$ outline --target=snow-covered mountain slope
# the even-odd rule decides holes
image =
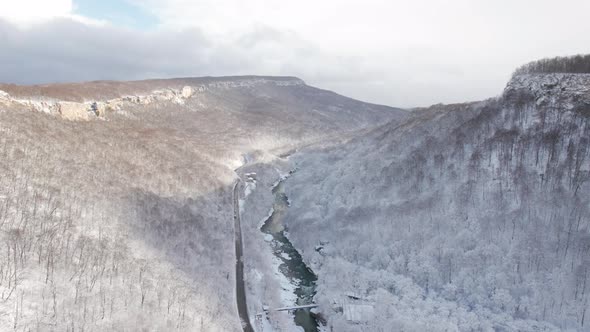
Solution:
[[[236,177],[233,170],[243,163],[244,156],[265,156],[273,149],[286,148],[405,117],[405,111],[360,102],[308,86],[296,78],[231,77],[130,82],[97,82],[28,87],[1,85],[0,105],[0,239],[0,330],[171,331],[239,331],[240,326],[235,308],[234,275],[232,184]]]
[[[298,170],[287,182],[286,189],[292,204],[287,217],[290,237],[319,276],[317,300],[334,331],[588,331],[590,308],[590,105],[590,74],[527,74],[514,76],[500,97],[472,104],[438,105],[413,111],[409,119],[384,125],[344,146],[301,153],[295,156]],[[370,320],[357,322],[347,321],[347,310],[366,305],[374,309]],[[354,300],[344,294],[357,294],[361,299]]]

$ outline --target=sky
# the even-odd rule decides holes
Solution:
[[[124,80],[194,76],[255,75],[297,76],[310,84],[365,101],[401,107],[426,106],[437,103],[450,103],[479,100],[499,95],[516,67],[532,60],[547,57],[590,53],[590,1],[584,0],[412,0],[301,0],[295,1],[251,0],[0,0],[0,82],[24,84],[111,79]]]

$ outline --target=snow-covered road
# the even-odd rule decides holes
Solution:
[[[240,180],[237,180],[234,186],[233,193],[234,217],[235,252],[236,254],[236,295],[238,312],[244,332],[255,332],[249,320],[246,297],[245,293],[244,274],[243,251],[241,227],[240,221],[239,196]]]

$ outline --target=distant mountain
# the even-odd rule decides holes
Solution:
[[[412,111],[408,118],[384,125],[344,146],[297,154],[296,159],[298,171],[288,180],[287,193],[292,203],[287,215],[290,237],[319,276],[317,299],[334,331],[588,331],[590,324],[590,155],[590,74],[519,70],[499,97],[471,104],[439,105]],[[334,310],[334,300],[355,303],[342,294],[356,294],[375,308],[373,320],[357,322],[346,321],[347,315]]]

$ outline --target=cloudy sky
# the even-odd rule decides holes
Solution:
[[[536,58],[590,52],[590,0],[448,0],[323,0],[276,1],[271,0],[0,0],[0,81],[22,84],[109,79],[136,79],[162,77],[211,76],[248,74],[298,76],[310,84],[366,101],[404,107],[477,100],[499,95],[514,68]]]

